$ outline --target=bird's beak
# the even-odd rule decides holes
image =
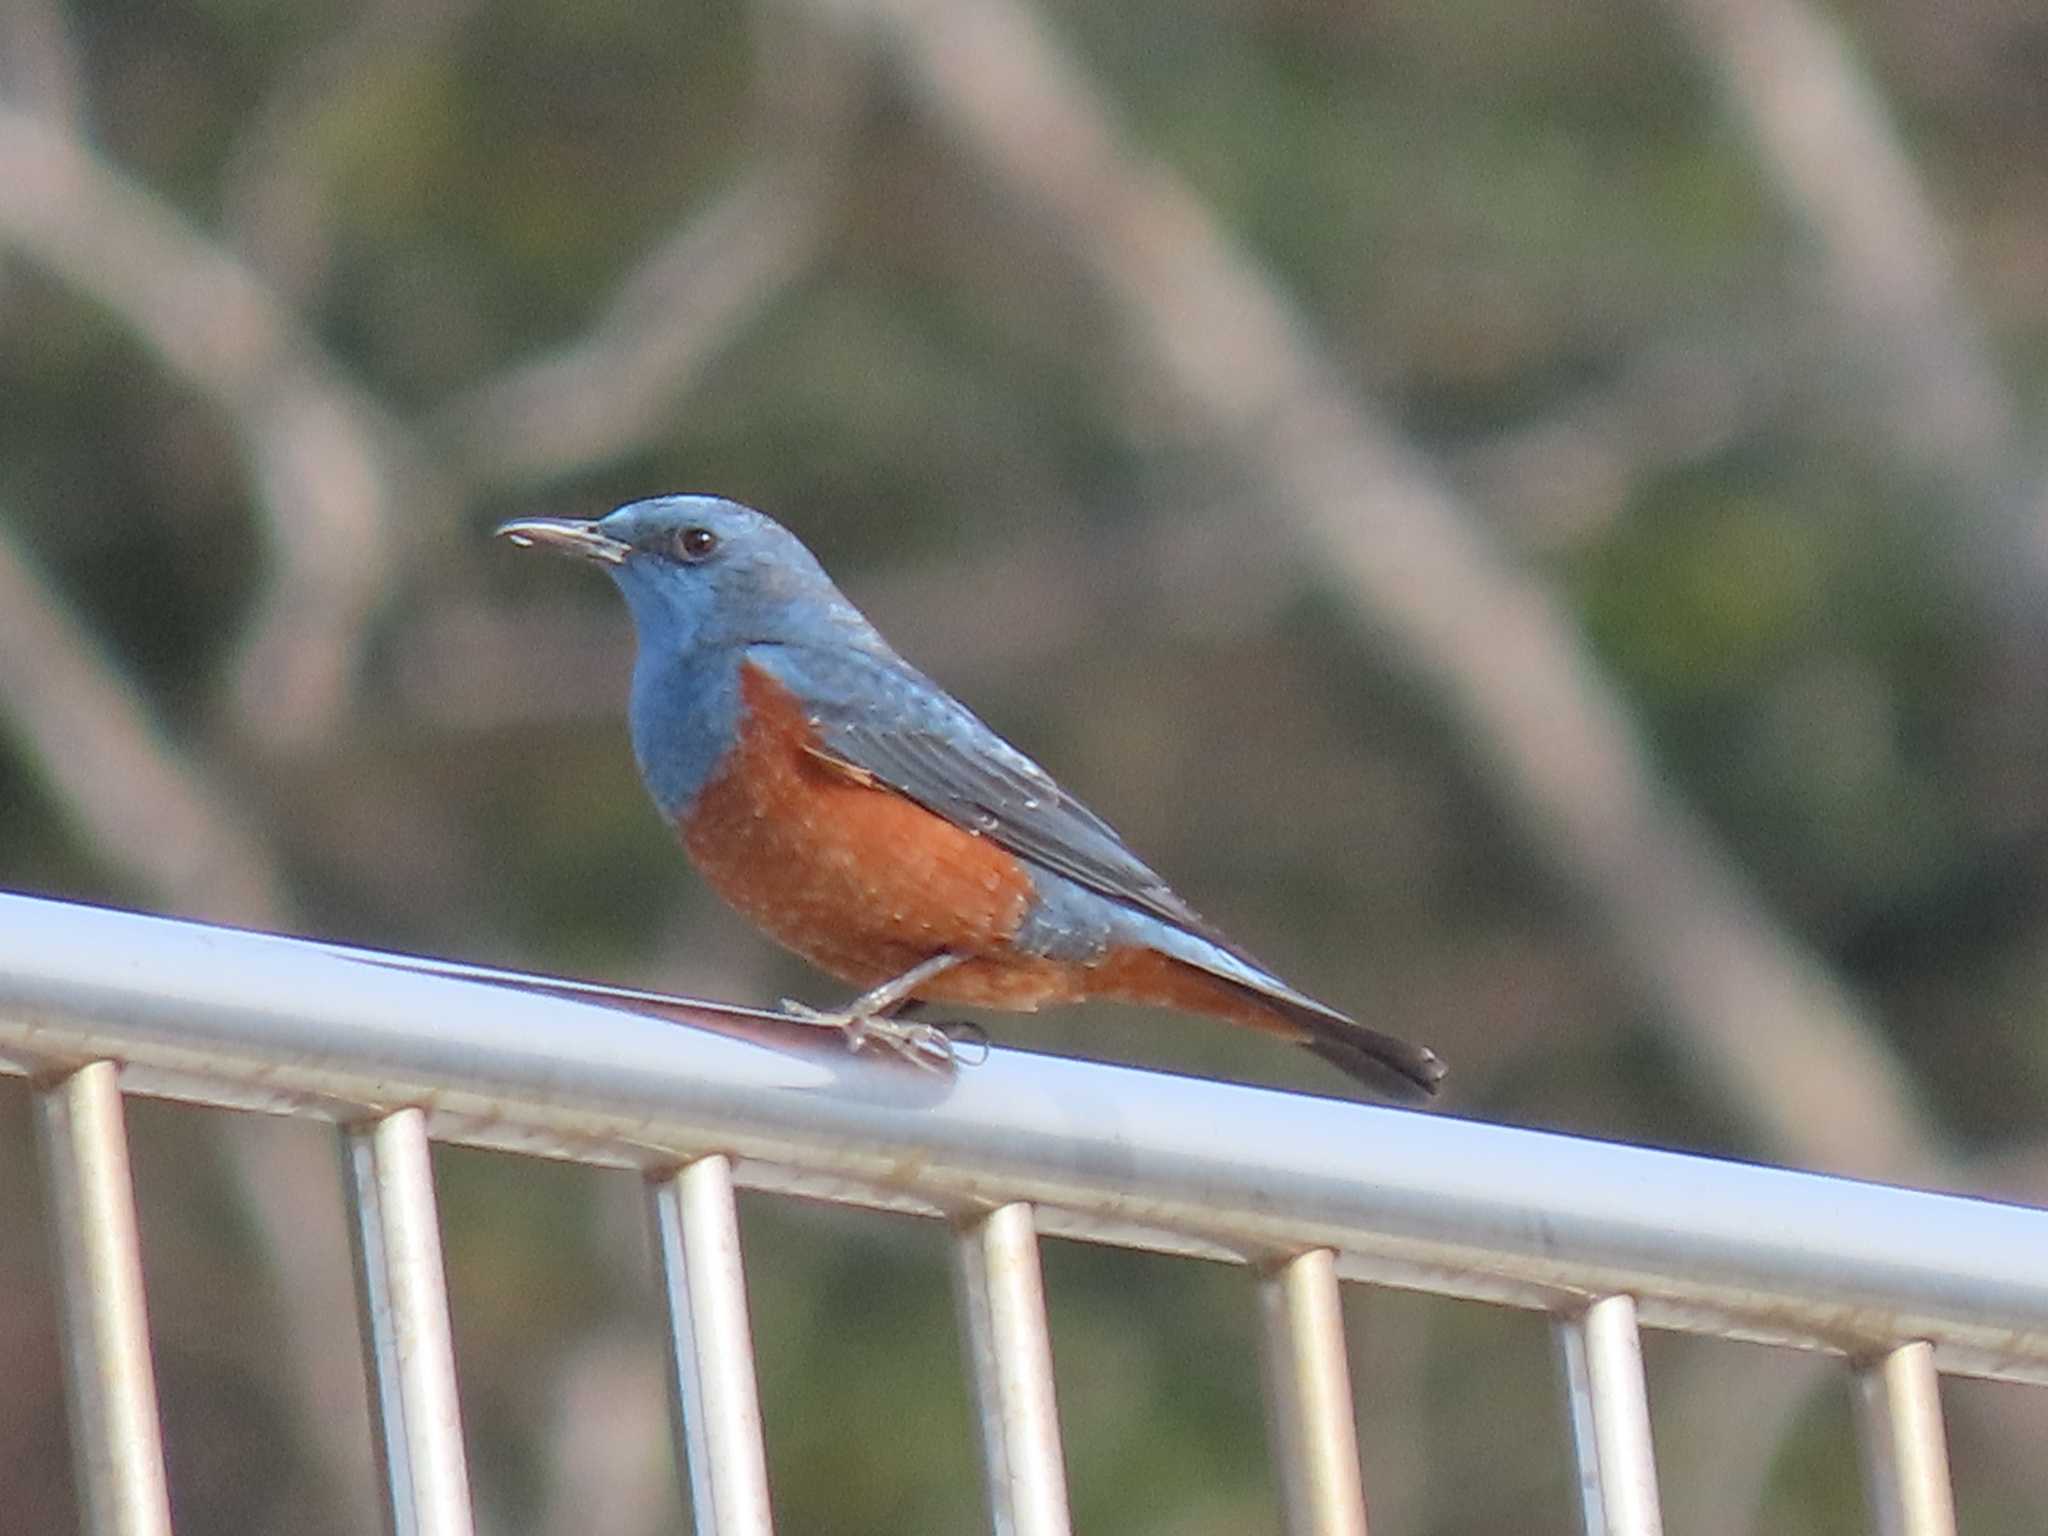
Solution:
[[[496,536],[507,538],[520,547],[538,547],[604,564],[619,565],[625,561],[631,547],[601,532],[595,522],[569,519],[533,518],[508,522],[495,529]]]

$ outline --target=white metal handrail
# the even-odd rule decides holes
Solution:
[[[486,980],[492,972],[0,895],[0,1064],[34,1077],[46,1131],[84,1499],[95,1531],[167,1530],[117,1089],[122,1092],[330,1119],[344,1128],[373,1399],[394,1530],[466,1534],[469,1517],[426,1145],[429,1138],[643,1170],[671,1320],[678,1432],[699,1532],[767,1532],[769,1517],[732,1189],[738,1184],[951,1221],[994,1529],[1035,1535],[1068,1529],[1037,1246],[1040,1231],[1258,1266],[1270,1418],[1289,1532],[1363,1531],[1364,1517],[1337,1299],[1340,1278],[1544,1310],[1560,1332],[1588,1532],[1653,1533],[1660,1525],[1637,1323],[1834,1352],[1852,1363],[1872,1506],[1881,1531],[1942,1536],[1954,1527],[1938,1401],[1939,1371],[2048,1384],[2048,1212],[1003,1050],[948,1077],[730,1032],[775,1026],[744,1010],[676,1007],[697,1029]]]

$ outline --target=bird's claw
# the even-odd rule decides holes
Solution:
[[[791,998],[780,999],[781,1011],[800,1022],[840,1030],[849,1051],[857,1053],[872,1042],[883,1047],[923,1070],[944,1073],[952,1068],[958,1059],[951,1036],[939,1026],[898,1020],[874,1014],[816,1009]]]

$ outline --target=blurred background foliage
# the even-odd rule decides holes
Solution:
[[[486,539],[504,515],[580,514],[670,488],[729,493],[790,521],[901,646],[1107,815],[1197,904],[1305,987],[1443,1050],[1456,1069],[1445,1111],[2033,1200],[2047,1191],[2048,847],[2042,469],[2034,444],[2048,342],[2048,13],[2016,0],[1603,0],[757,1],[753,4],[0,0],[0,880],[17,889],[734,998],[833,994],[712,902],[643,801],[620,722],[630,642],[607,584]],[[375,1511],[331,1146],[318,1129],[131,1107],[175,1503],[182,1532],[369,1532]],[[474,1479],[487,1531],[638,1534],[679,1525],[634,1181],[450,1150],[437,1160]],[[752,1198],[743,1208],[778,1515],[789,1532],[969,1531],[980,1514],[939,1232]],[[1046,1257],[1080,1528],[1195,1536],[1275,1530],[1242,1273],[1055,1245]],[[1540,1318],[1361,1291],[1348,1298],[1374,1530],[1437,1535],[1575,1529],[1553,1365]],[[1864,1529],[1841,1376],[1764,1350],[1653,1337],[1650,1378],[1675,1533]],[[73,1529],[55,1333],[25,1092],[0,1081],[0,1528],[25,1536]],[[1314,1063],[1196,1022],[1095,1010],[990,1023],[1004,1042],[1340,1093]],[[2038,1529],[2048,1498],[2033,1394],[1957,1382],[1948,1400],[1965,1524],[1981,1534]]]

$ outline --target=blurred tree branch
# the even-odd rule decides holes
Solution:
[[[1109,297],[1135,348],[1178,398],[1192,439],[1217,443],[1306,539],[1303,554],[1348,592],[1360,624],[1406,659],[1461,728],[1531,842],[1580,894],[1686,1054],[1707,1070],[1774,1153],[1810,1166],[1894,1178],[1949,1179],[1950,1166],[1887,1048],[1817,958],[1773,923],[1703,829],[1661,789],[1619,701],[1550,594],[1491,545],[1437,475],[1365,404],[1309,339],[1309,329],[1173,174],[1123,146],[1094,88],[1025,7],[1010,0],[830,0],[827,10],[865,26],[896,62],[934,121],[1036,225],[1051,230]]]
[[[227,924],[275,928],[285,925],[288,906],[283,878],[258,836],[229,809],[229,799],[201,768],[170,744],[137,689],[105,655],[91,633],[57,597],[0,520],[0,720],[9,721],[52,798],[66,809],[96,857],[129,883],[175,910]]]
[[[664,237],[618,287],[587,331],[551,354],[517,364],[445,405],[435,417],[435,434],[471,482],[479,486],[514,486],[587,469],[622,457],[660,430],[690,379],[730,345],[744,327],[803,276],[824,248],[831,205],[829,163],[815,156],[787,155],[758,161],[718,198]]]
[[[749,152],[739,173],[721,193],[674,225],[622,279],[584,332],[545,355],[521,361],[446,402],[433,417],[436,438],[465,475],[481,488],[512,488],[601,466],[634,452],[664,428],[690,384],[760,316],[816,266],[835,231],[848,150],[866,92],[865,76],[832,34],[803,13],[764,2],[747,7],[754,45]]]
[[[389,585],[401,503],[429,499],[422,462],[394,421],[348,379],[290,313],[246,268],[185,224],[174,212],[47,121],[0,106],[0,238],[111,311],[172,370],[220,406],[237,428],[268,535],[268,579],[237,668],[237,704],[250,737],[272,747],[303,745],[331,729],[345,709],[368,623]]]
[[[345,714],[370,619],[393,583],[396,530],[421,521],[421,504],[450,504],[455,488],[426,450],[326,355],[279,295],[243,265],[48,119],[0,106],[0,237],[118,315],[174,371],[215,401],[237,426],[270,536],[266,583],[236,674],[237,707],[252,738],[275,749],[318,741]],[[468,489],[527,483],[622,457],[658,430],[686,384],[814,262],[829,232],[833,158],[842,136],[829,130],[858,100],[840,67],[821,62],[815,34],[767,27],[761,49],[818,82],[838,77],[811,105],[809,149],[790,148],[793,133],[766,106],[785,70],[764,71],[763,147],[731,188],[656,244],[582,336],[547,356],[519,364],[447,404],[434,421]],[[238,154],[231,184],[258,252],[297,289],[310,280],[314,253],[285,251],[274,231],[306,212],[314,180],[301,162],[304,141],[330,81],[370,67],[392,49],[460,15],[460,0],[424,10],[381,8],[294,73],[292,88],[273,92]]]
[[[328,207],[319,167],[319,132],[327,117],[354,97],[381,71],[407,65],[476,10],[476,0],[371,0],[352,26],[321,46],[305,52],[279,73],[250,115],[224,171],[224,196],[232,240],[244,257],[280,293],[299,303],[319,287],[328,262]]]
[[[84,92],[79,65],[63,12],[54,0],[0,0],[0,101],[9,100],[52,121],[69,124],[79,121],[83,114]]]
[[[1548,551],[1590,542],[1607,533],[1655,476],[1712,459],[1781,415],[1792,395],[1804,360],[1780,335],[1764,336],[1762,326],[1734,327],[1724,324],[1715,339],[1668,338],[1625,360],[1610,381],[1560,402],[1539,418],[1454,450],[1449,468],[1453,477],[1488,514],[1488,520],[1519,550]]]
[[[2035,605],[2048,580],[2042,540],[2022,493],[2037,467],[2020,460],[2016,406],[2000,377],[1981,322],[1963,288],[1941,218],[1843,30],[1816,6],[1797,0],[1666,0],[1719,80],[1734,116],[1751,135],[1773,190],[1821,255],[1831,309],[1846,351],[1870,367],[1879,381],[1876,403],[1890,429],[1887,441],[1931,472],[1965,520],[1967,575],[1994,616],[2010,624],[2018,607]]]

